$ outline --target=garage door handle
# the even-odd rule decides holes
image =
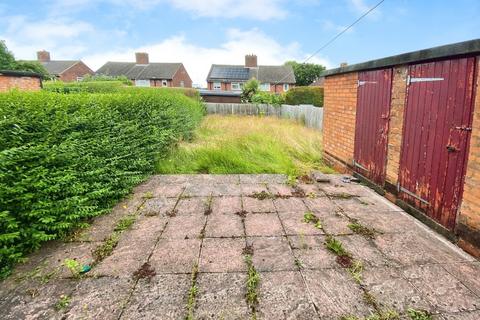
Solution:
[[[460,150],[455,147],[456,146],[449,145],[446,147],[448,152],[455,152]]]

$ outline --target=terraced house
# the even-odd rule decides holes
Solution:
[[[51,76],[53,76],[57,79],[66,82],[78,81],[82,80],[84,76],[94,74],[93,70],[88,67],[83,61],[79,60],[51,60],[50,52],[43,50],[37,52],[37,58],[38,62],[42,64]]]
[[[148,53],[138,52],[136,55],[136,62],[108,62],[95,72],[98,75],[104,75],[116,77],[119,76],[125,76],[134,82],[136,86],[145,87],[181,87],[192,88],[192,81],[187,71],[182,63],[150,63]]]
[[[256,55],[245,55],[245,65],[225,65],[213,64],[210,69],[208,76],[207,75],[208,90],[221,91],[241,91],[244,83],[253,78],[257,79],[260,83],[260,90],[275,93],[280,93],[285,92],[294,86],[296,82],[292,67],[284,65],[276,66],[266,66],[258,65]]]

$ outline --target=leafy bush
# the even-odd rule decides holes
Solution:
[[[252,79],[251,79],[245,83],[242,89],[241,100],[243,102],[252,102],[252,97],[256,94],[258,93],[260,84],[259,81],[254,78]]]
[[[6,276],[14,263],[19,262],[24,254],[39,247],[42,242],[66,235],[71,229],[84,224],[85,219],[108,212],[115,203],[130,192],[133,187],[152,173],[159,158],[179,140],[191,138],[192,131],[202,118],[204,105],[174,90],[136,90],[109,94],[60,94],[48,92],[29,93],[16,91],[0,94],[0,277]]]
[[[266,92],[259,92],[252,96],[251,102],[254,103],[264,104],[277,105],[277,106],[285,103],[285,98],[283,95]]]
[[[125,76],[118,76],[98,75],[92,75],[86,74],[83,78],[81,82],[104,81],[119,81],[126,85],[132,85],[132,81]]]
[[[47,81],[43,83],[43,89],[46,91],[61,93],[78,93],[82,92],[95,93],[113,93],[121,91],[125,84],[121,81],[101,81],[79,82],[75,82],[65,83],[61,81]]]
[[[317,87],[295,87],[287,91],[285,98],[286,104],[294,105],[305,104],[311,104],[318,107],[323,107],[323,97],[324,95],[323,88]]]

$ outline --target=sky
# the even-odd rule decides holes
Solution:
[[[257,54],[259,64],[268,65],[282,64],[289,60],[303,61],[339,32],[380,0],[131,0],[1,0],[0,5],[0,40],[4,40],[17,59],[35,60],[38,49],[50,51],[52,59],[65,60],[81,59],[95,71],[107,61],[134,61],[134,52],[149,52],[151,62],[183,62],[194,83],[204,85],[211,64],[243,64],[245,54]],[[416,50],[473,39],[480,38],[480,0],[386,0],[382,5],[310,60],[330,68],[335,67],[344,62],[351,64]]]

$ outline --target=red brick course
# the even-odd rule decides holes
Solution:
[[[68,82],[77,81],[78,76],[79,77],[83,77],[86,75],[94,75],[94,72],[86,65],[81,61],[80,61],[68,69],[67,69],[62,73],[58,76],[61,81]]]
[[[16,89],[28,91],[37,91],[41,89],[41,82],[40,78],[36,77],[16,76],[4,75],[0,75],[0,92],[10,91],[8,90]]]
[[[336,164],[336,160],[340,160],[345,165],[349,165],[353,164],[354,150],[355,124],[356,120],[357,88],[358,73],[353,73],[343,74],[327,77],[325,81],[324,92],[325,92],[324,101],[324,139],[324,150],[326,154],[326,160],[332,164]],[[338,170],[342,166],[334,165]]]

